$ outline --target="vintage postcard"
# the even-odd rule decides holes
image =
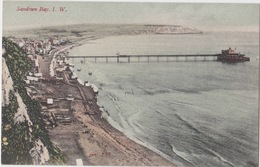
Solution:
[[[259,4],[231,3],[185,3],[163,2],[108,2],[74,1],[21,1],[3,1],[2,48],[2,80],[1,165],[73,165],[96,166],[157,166],[204,167],[233,167],[237,166],[258,167],[258,121],[259,39]]]

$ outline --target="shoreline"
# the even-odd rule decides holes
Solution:
[[[69,80],[69,71],[63,71],[62,76],[63,80],[59,88],[55,88],[62,92],[66,89],[61,88],[65,86],[67,91],[73,94],[74,100],[70,102],[71,106],[67,104],[71,117],[76,122],[72,125],[83,131],[79,132],[72,132],[76,135],[77,139],[74,139],[75,143],[83,156],[82,157],[83,162],[89,165],[119,165],[156,166],[177,166],[156,151],[144,146],[145,143],[141,144],[132,139],[111,125],[107,120],[103,118],[101,109],[97,103],[96,94],[90,86],[85,86],[78,82],[78,80]],[[58,127],[51,130],[49,130],[51,139],[64,153],[66,145],[58,142],[61,135],[55,134],[56,130],[63,127],[60,125]],[[51,58],[51,62],[47,62],[40,59],[40,64],[45,63],[50,63],[49,69],[51,74],[52,69],[58,66],[57,62],[60,59],[56,56],[62,51],[57,48],[57,52],[54,53]],[[70,49],[81,44],[74,43],[74,44],[64,47]],[[49,89],[53,89],[50,85],[46,85]],[[61,129],[59,131],[65,130],[64,133],[66,134],[66,129],[68,128]],[[71,159],[69,163],[73,165],[73,161]],[[69,153],[67,153],[66,157],[70,157]],[[94,114],[89,114],[91,110]],[[95,153],[90,153],[94,150],[95,150]],[[84,38],[82,41],[86,42]],[[53,111],[54,113],[59,111]],[[91,147],[95,149],[90,149]]]
[[[178,163],[177,162],[173,162],[170,157],[157,149],[153,147],[144,141],[141,140],[133,136],[129,135],[126,134],[126,133],[114,126],[106,118],[107,123],[114,128],[120,132],[124,135],[129,139],[136,143],[137,144],[141,145],[146,148],[162,157],[167,160],[174,164],[174,163]],[[82,46],[80,45],[84,45],[88,44],[86,42],[102,38],[103,37],[99,37],[89,40],[87,40],[83,43],[78,44],[74,44],[73,46],[68,49],[69,50],[73,49],[75,47]],[[100,111],[102,116],[102,112],[106,114],[107,115],[109,115],[109,111],[102,109],[106,109],[102,106],[101,108],[99,105],[97,100],[97,106],[99,106],[99,113]],[[80,85],[84,86],[84,81],[76,75],[78,78],[77,80]],[[66,64],[68,64],[71,62],[65,60]],[[89,85],[92,85],[92,83],[88,82]],[[74,73],[76,74],[76,70]],[[94,90],[93,86],[92,89]],[[74,70],[76,69],[74,68],[73,68]],[[93,85],[96,87],[94,84]],[[82,41],[84,41],[83,39]],[[72,70],[71,72],[73,72]]]
[[[119,129],[109,122],[109,120],[105,119],[110,126],[111,126],[120,132],[124,135],[129,139],[136,143],[137,144],[141,145],[146,148],[162,157],[167,160],[171,162],[172,163],[178,163],[176,162],[172,162],[174,161],[170,160],[170,157],[157,149],[153,147],[144,141],[141,140],[133,136],[129,135],[128,135],[124,132]],[[96,104],[97,103],[96,105],[99,106],[99,111],[101,114],[101,116],[103,112],[104,113],[108,115],[109,111],[107,111],[103,110],[105,106],[100,107],[97,100]],[[76,75],[78,77],[77,81],[80,85],[84,86],[84,81]],[[90,88],[92,88],[95,94],[96,91],[93,89],[97,88],[95,85],[89,82],[88,83]],[[71,46],[69,50],[75,47],[81,46],[82,45],[86,45],[86,43],[85,43],[81,44],[75,44],[72,48]],[[71,62],[65,60],[66,64],[68,64]],[[101,38],[94,38],[96,39],[91,39],[91,41],[94,40],[99,39]],[[74,72],[75,75],[76,73],[76,71],[72,71],[70,72]],[[94,87],[90,87],[93,85],[94,85]],[[89,40],[85,41],[87,42]],[[72,69],[75,70],[75,68]]]
[[[127,134],[127,132],[125,132],[119,127],[118,127],[112,123],[106,118],[105,119],[108,124],[120,132],[128,138],[137,144],[141,145],[146,148],[162,157],[167,160],[174,164],[177,164],[177,162],[175,162],[166,154],[165,154],[159,150],[152,146],[148,143],[144,141],[133,136],[134,135]],[[107,116],[105,117],[109,117],[109,110],[107,110],[105,106],[100,107],[99,104],[100,101],[97,101],[97,106],[99,106],[99,112],[101,112],[101,115],[104,114]],[[84,85],[84,81],[81,80],[81,78],[78,78],[77,80],[83,87]],[[88,82],[89,85],[92,85],[92,83]],[[94,91],[93,87],[92,88]],[[76,74],[76,71],[75,72]]]

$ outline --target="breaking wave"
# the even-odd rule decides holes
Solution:
[[[221,161],[226,164],[231,165],[229,166],[235,167],[235,165],[227,160],[217,153],[215,151],[205,148],[205,150],[209,151],[211,153]]]
[[[187,154],[187,153],[179,151],[180,150],[177,150],[173,144],[169,144],[171,145],[171,148],[174,154],[175,154],[180,158],[186,162],[193,166],[197,166],[196,165],[192,163],[189,159],[190,155]]]
[[[176,118],[180,120],[180,121],[184,123],[184,125],[185,125],[190,129],[197,133],[198,134],[202,134],[202,132],[200,131],[187,121],[182,118],[177,114],[175,114]]]

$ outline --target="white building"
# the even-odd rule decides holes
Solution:
[[[47,104],[53,104],[53,99],[52,98],[48,98],[47,100]]]

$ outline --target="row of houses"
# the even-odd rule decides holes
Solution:
[[[52,38],[48,38],[36,40],[27,38],[16,38],[12,36],[11,36],[7,38],[9,39],[15,43],[20,47],[28,54],[37,54],[44,55],[48,53],[53,47],[58,46],[67,42],[69,41],[59,38],[54,37]]]

